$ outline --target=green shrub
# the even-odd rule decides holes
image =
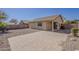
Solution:
[[[79,30],[78,28],[72,28],[72,34],[75,36],[77,36],[77,34]]]
[[[77,24],[78,22],[74,20],[70,22],[72,23],[70,24]]]
[[[64,24],[70,24],[72,23],[68,20],[64,21]]]
[[[7,23],[1,22],[0,23],[0,27],[6,27],[7,25]]]

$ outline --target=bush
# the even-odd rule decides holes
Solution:
[[[7,25],[7,23],[1,22],[0,23],[0,27],[6,27]]]
[[[71,24],[77,24],[77,21],[71,21]]]
[[[71,24],[71,21],[67,20],[63,22],[65,23],[63,24]]]
[[[72,32],[74,36],[79,36],[77,34],[79,30],[78,28],[72,28]]]

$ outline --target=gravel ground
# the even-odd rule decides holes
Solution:
[[[66,40],[67,41],[62,42],[63,51],[79,51],[79,37],[74,37],[70,35],[69,35]]]
[[[16,30],[9,30],[9,31],[5,33],[1,33],[0,31],[0,51],[10,51],[11,49],[10,50],[10,45],[8,39],[8,38],[13,37],[20,35],[28,34],[31,33],[38,32],[40,30],[27,29],[20,29]]]
[[[8,39],[5,35],[0,35],[0,51],[10,51],[10,47]]]
[[[9,38],[11,37],[15,37],[15,36],[27,34],[37,32],[41,30],[29,29],[19,29],[17,30],[10,30],[6,36]]]

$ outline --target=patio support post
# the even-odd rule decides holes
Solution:
[[[53,22],[52,20],[52,31],[54,31],[54,27]]]

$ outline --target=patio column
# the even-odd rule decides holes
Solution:
[[[54,31],[54,25],[52,20],[52,31]]]

